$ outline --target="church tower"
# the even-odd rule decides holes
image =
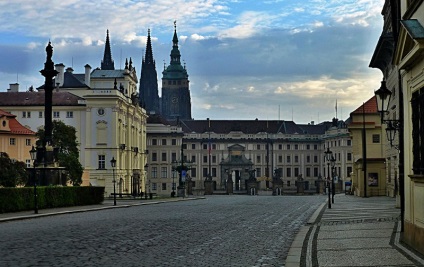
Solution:
[[[181,120],[191,120],[191,101],[188,76],[185,65],[183,68],[180,61],[181,55],[178,46],[178,40],[176,28],[176,20],[174,23],[174,28],[173,45],[170,56],[170,65],[166,66],[163,72],[162,83],[162,116],[169,120],[175,120],[179,118]]]
[[[158,114],[160,110],[159,109],[159,101],[158,88],[157,73],[153,56],[150,32],[149,28],[148,33],[145,56],[142,58],[141,73],[139,88],[140,100],[140,105],[145,108],[148,114]]]
[[[113,70],[115,69],[114,65],[114,61],[112,59],[111,49],[110,45],[109,36],[109,32],[107,29],[107,34],[106,39],[105,48],[103,60],[101,62],[101,69],[104,70]]]

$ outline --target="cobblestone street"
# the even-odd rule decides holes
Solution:
[[[205,199],[190,201],[165,203],[157,205],[143,206],[78,213],[18,221],[0,223],[0,266],[284,266],[284,260],[296,233],[325,199],[324,196],[211,196]]]

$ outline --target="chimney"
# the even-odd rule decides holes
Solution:
[[[72,72],[74,71],[72,67],[68,67],[67,69],[66,67],[66,72],[70,73],[74,73]]]
[[[19,84],[17,83],[13,83],[15,84],[9,84],[10,89],[6,90],[9,92],[19,92]]]
[[[58,73],[58,75],[56,77],[56,84],[59,83],[59,86],[63,86],[64,82],[64,71],[65,65],[62,63],[60,63],[55,65],[55,69]]]
[[[91,66],[88,64],[87,64],[83,67],[85,67],[85,83],[89,88],[90,86],[90,81],[91,77],[90,76],[91,70]]]

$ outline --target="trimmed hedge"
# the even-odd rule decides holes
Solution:
[[[64,186],[66,187],[53,186],[41,187],[37,187],[37,202],[39,209],[72,206],[77,206],[99,204],[103,202],[104,198],[104,187],[84,186]],[[14,212],[34,209],[34,187],[25,187],[23,188],[0,188],[0,213]]]

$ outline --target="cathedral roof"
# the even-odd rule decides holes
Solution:
[[[224,134],[232,132],[241,132],[245,134],[253,134],[264,133],[275,134],[279,133],[286,134],[302,134],[315,135],[324,134],[326,130],[329,126],[325,123],[316,125],[310,124],[297,124],[292,121],[282,121],[274,120],[270,121],[266,120],[259,120],[254,120],[189,120],[181,121],[181,126],[183,127],[183,131],[187,133],[198,133],[213,132],[219,134]],[[174,121],[171,123],[175,124],[178,122]]]

